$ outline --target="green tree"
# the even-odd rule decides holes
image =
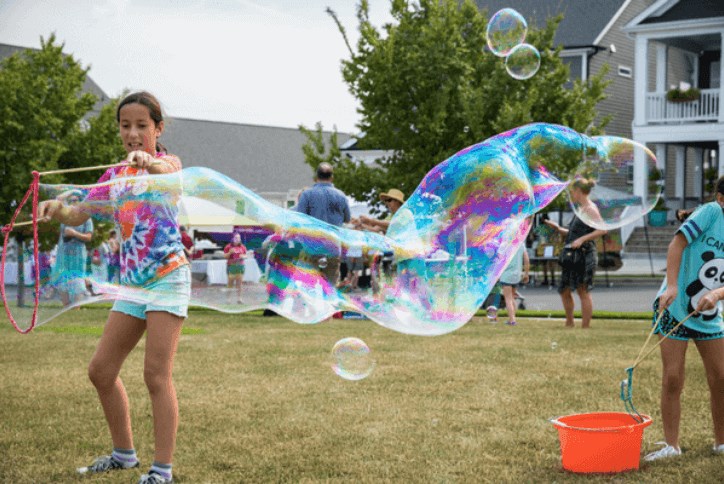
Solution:
[[[102,107],[97,115],[88,118],[85,127],[73,131],[66,141],[66,150],[59,158],[57,164],[59,169],[72,168],[82,166],[100,166],[118,162],[125,158],[127,154],[120,140],[118,125],[116,118],[116,108],[120,99],[114,98]],[[92,184],[98,179],[102,171],[87,171],[67,174],[65,178],[75,184]]]
[[[41,38],[41,48],[21,51],[0,62],[0,171],[3,181],[0,185],[0,224],[7,224],[32,181],[31,170],[43,171],[84,166],[118,160],[123,152],[116,135],[109,136],[111,126],[115,126],[111,107],[104,107],[99,117],[89,119],[90,126],[85,132],[81,127],[81,122],[97,101],[96,96],[82,91],[89,68],[85,68],[71,55],[63,53],[63,45],[56,43],[55,34],[46,40]],[[75,174],[46,176],[41,181],[45,183],[87,183],[97,178],[96,174],[86,176]],[[58,240],[57,226],[43,226],[41,237],[46,246]],[[21,245],[30,236],[30,227],[13,229],[13,234]],[[17,221],[31,219],[29,202]]]
[[[302,148],[305,157],[305,161],[316,171],[317,167],[323,162],[327,162],[334,165],[339,163],[341,155],[338,143],[338,134],[335,127],[329,138],[329,146],[325,143],[322,122],[316,122],[314,130],[307,128],[303,125],[299,125],[299,130],[304,134],[308,141]]]
[[[350,58],[342,61],[342,73],[351,93],[358,99],[361,118],[358,128],[365,134],[358,140],[361,148],[389,150],[391,154],[373,164],[337,159],[341,169],[335,169],[335,182],[356,198],[376,202],[376,195],[390,187],[398,187],[409,195],[430,169],[463,148],[520,125],[532,122],[560,123],[581,132],[598,134],[607,121],[603,120],[595,126],[596,104],[605,97],[603,74],[592,76],[585,82],[577,81],[568,89],[564,87],[569,78],[569,71],[558,55],[560,50],[553,47],[553,38],[561,17],[552,19],[541,30],[529,29],[526,41],[537,47],[541,54],[541,65],[537,75],[520,82],[506,73],[503,60],[486,51],[487,12],[480,12],[471,0],[391,0],[392,23],[384,25],[382,32],[370,23],[368,0],[360,0],[357,12],[360,37],[355,49],[350,46],[344,28],[329,8],[350,51]],[[560,176],[566,176],[573,166],[575,160],[566,160],[547,167]]]

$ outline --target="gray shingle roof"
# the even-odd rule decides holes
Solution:
[[[197,166],[208,167],[223,173],[249,188],[258,192],[270,192],[285,193],[292,189],[299,189],[312,184],[313,170],[305,163],[302,147],[308,139],[297,129],[180,118],[169,118],[166,122],[165,131],[160,140],[170,152],[179,156],[184,166]],[[351,137],[347,134],[338,133],[338,142],[342,144]],[[331,133],[325,132],[327,143]]]
[[[684,0],[678,2],[665,12],[659,16],[651,16],[640,22],[644,24],[671,22],[676,21],[720,17],[724,16],[724,0]]]
[[[529,25],[534,25],[539,28],[545,27],[547,18],[563,13],[564,17],[560,24],[554,40],[556,45],[562,45],[567,48],[593,45],[594,41],[626,0],[475,0],[480,9],[487,8],[489,17],[501,9],[506,7],[515,9],[524,16]]]

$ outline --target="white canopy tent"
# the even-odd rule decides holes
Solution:
[[[249,226],[258,225],[258,223],[249,218],[234,211],[211,201],[197,197],[184,195],[179,202],[179,223],[190,228],[197,228],[201,229],[205,232],[232,232],[234,226]]]

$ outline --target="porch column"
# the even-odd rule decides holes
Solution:
[[[667,145],[662,143],[657,143],[655,146],[656,165],[659,170],[665,175],[666,166],[667,150]]]
[[[704,177],[703,168],[703,157],[704,153],[702,148],[694,148],[695,171],[694,180],[694,191],[693,195],[699,199],[703,196],[702,189],[703,181]]]
[[[721,43],[720,54],[720,74],[719,97],[718,110],[719,108],[718,123],[724,123],[724,107],[722,107],[722,102],[724,102],[724,33],[722,33],[720,41]],[[719,150],[717,154],[720,164],[720,175],[722,172],[721,164],[722,150],[722,141],[719,141]]]
[[[667,46],[662,43],[656,43],[656,93],[664,93],[668,89],[666,84],[667,80],[666,76],[667,64]]]
[[[647,155],[643,149],[638,148],[634,150],[633,181],[633,194],[642,198],[640,200],[647,200],[648,196],[647,159],[646,161]]]
[[[648,38],[638,34],[635,38],[634,71],[634,126],[641,126],[646,125],[646,105],[647,83],[647,54]],[[720,111],[720,116],[723,114]]]
[[[724,176],[724,161],[722,161],[722,156],[724,153],[724,139],[720,139],[718,142],[718,149],[716,154],[717,158],[718,166],[718,176]],[[724,85],[724,81],[722,84]]]
[[[674,196],[680,199],[682,204],[681,207],[684,208],[684,199],[683,201],[684,193],[685,169],[685,156],[686,148],[682,145],[676,145],[675,148],[675,185]]]

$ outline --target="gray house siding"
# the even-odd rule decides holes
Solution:
[[[605,129],[607,134],[630,138],[632,134],[631,125],[633,119],[634,99],[634,81],[633,77],[634,57],[634,41],[620,29],[656,0],[599,0],[595,1],[583,0],[477,0],[477,5],[481,8],[487,8],[490,16],[500,8],[509,7],[519,11],[529,23],[540,27],[544,25],[547,18],[563,13],[564,17],[555,36],[554,42],[564,47],[563,58],[570,68],[570,79],[580,79],[598,73],[607,64],[610,68],[605,78],[611,82],[606,90],[607,99],[600,102],[597,107],[599,112],[598,121],[605,116],[610,116],[610,120]],[[582,72],[581,55],[567,57],[566,49],[589,49],[587,72]],[[619,66],[631,71],[631,77],[619,74]],[[610,50],[611,44],[615,46],[615,53]]]
[[[609,70],[605,78],[611,82],[606,90],[607,98],[598,104],[600,115],[611,115],[611,120],[605,129],[607,134],[629,138],[632,136],[631,124],[633,119],[634,99],[634,76],[626,77],[619,74],[619,66],[630,69],[632,74],[634,63],[634,41],[620,29],[651,4],[653,0],[633,0],[628,4],[614,23],[598,42],[599,47],[606,49],[591,57],[589,67],[591,73],[600,72],[604,65],[609,65]],[[614,53],[610,48],[612,44],[616,48]]]
[[[668,60],[667,67],[667,81],[665,87],[666,91],[673,85],[678,86],[680,81],[686,82],[695,86],[694,71],[694,64],[684,50],[669,46],[667,50],[667,56]]]

